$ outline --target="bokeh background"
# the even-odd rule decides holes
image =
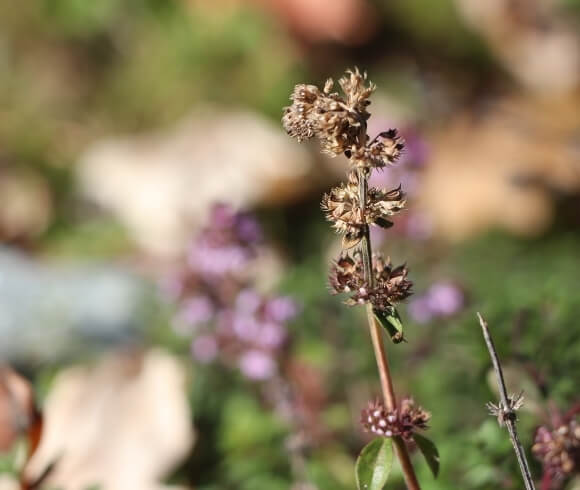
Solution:
[[[408,209],[396,218],[394,228],[374,235],[375,243],[397,263],[407,261],[417,293],[400,309],[409,343],[388,346],[398,394],[411,396],[433,414],[428,434],[441,453],[441,475],[434,481],[419,453],[413,457],[424,489],[516,489],[522,486],[508,437],[484,406],[497,397],[475,311],[488,319],[506,370],[510,391],[524,389],[527,402],[520,414],[521,439],[531,457],[533,475],[546,488],[578,488],[579,461],[562,479],[547,479],[542,463],[530,455],[537,426],[558,427],[579,402],[580,356],[580,3],[576,0],[98,0],[0,1],[0,353],[3,363],[0,388],[0,488],[320,490],[354,488],[354,460],[369,437],[359,424],[359,412],[380,390],[363,314],[327,294],[325,269],[340,247],[319,209],[320,195],[343,178],[346,161],[322,156],[315,145],[295,143],[281,129],[280,116],[295,83],[318,83],[358,65],[378,87],[371,106],[371,134],[396,126],[408,142],[400,163],[373,178],[378,185],[404,187],[409,196]],[[404,488],[399,468],[395,467],[388,488]]]

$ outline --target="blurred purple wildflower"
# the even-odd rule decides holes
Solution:
[[[299,310],[297,303],[291,298],[287,296],[281,296],[270,299],[265,306],[265,316],[272,321],[275,322],[285,323],[293,319],[298,314]]]
[[[243,375],[252,380],[263,380],[271,378],[276,373],[277,367],[273,358],[268,354],[259,350],[249,350],[242,354],[239,359],[239,368]]]
[[[252,380],[264,380],[272,376],[278,369],[278,358],[282,353],[288,339],[286,324],[298,314],[299,307],[294,300],[287,296],[268,297],[254,289],[251,278],[245,272],[257,255],[257,246],[262,242],[262,230],[257,220],[250,214],[239,212],[224,204],[218,204],[211,209],[209,223],[192,242],[187,253],[184,268],[166,279],[161,285],[163,295],[178,302],[179,307],[174,326],[178,332],[187,335],[196,335],[191,344],[191,355],[201,363],[208,363],[216,359],[228,367],[238,367],[243,375]]]
[[[178,314],[180,320],[190,326],[194,327],[210,321],[214,314],[214,307],[212,301],[206,296],[199,295],[187,298],[183,303]]]
[[[193,340],[191,347],[191,352],[193,357],[202,364],[206,364],[211,362],[218,356],[218,342],[214,336],[208,334],[206,335],[200,335]]]
[[[465,296],[463,291],[454,283],[447,281],[441,281],[432,285],[423,295],[419,295],[410,301],[408,309],[410,316],[418,323],[427,323],[435,319],[450,316],[460,311],[465,305]]]
[[[252,315],[259,309],[262,303],[262,298],[255,290],[247,288],[239,292],[239,294],[237,295],[235,307],[237,312],[244,313]]]
[[[258,222],[249,214],[234,211],[231,207],[223,204],[217,204],[211,209],[209,225],[204,228],[197,239],[191,243],[187,256],[188,264],[191,270],[206,280],[216,281],[230,274],[236,275],[242,272],[256,256],[256,247],[262,238],[262,232]]]

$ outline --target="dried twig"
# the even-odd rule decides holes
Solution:
[[[500,396],[500,400],[497,405],[489,402],[487,406],[491,414],[497,416],[499,425],[507,427],[512,444],[517,457],[524,482],[526,490],[535,490],[535,488],[523,447],[518,436],[516,424],[517,419],[516,412],[523,404],[523,392],[516,396],[508,397],[506,386],[500,362],[487,324],[479,312],[477,314],[483,333],[484,338],[491,358],[496,375]]]

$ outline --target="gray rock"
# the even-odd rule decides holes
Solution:
[[[93,349],[131,341],[139,334],[139,314],[147,299],[147,289],[146,283],[129,272],[109,265],[89,264],[46,265],[33,261],[22,254],[5,247],[0,247],[0,360],[34,362],[48,362],[77,356]]]

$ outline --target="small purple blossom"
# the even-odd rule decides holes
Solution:
[[[257,246],[262,240],[262,230],[257,220],[249,214],[236,211],[228,205],[220,204],[212,207],[209,223],[192,242],[187,252],[185,265],[178,275],[171,276],[163,285],[164,294],[178,302],[179,308],[174,325],[175,329],[183,335],[196,335],[191,344],[191,355],[200,362],[205,364],[217,359],[227,366],[237,365],[244,376],[252,380],[264,380],[272,376],[278,368],[278,357],[289,336],[285,324],[298,314],[298,306],[290,297],[282,296],[270,298],[255,290],[249,276],[246,272],[257,255]]]
[[[211,362],[218,356],[218,343],[215,337],[211,335],[200,335],[193,340],[191,347],[191,352],[193,357],[202,364],[206,364]]]
[[[180,320],[190,326],[197,326],[197,325],[209,322],[212,318],[214,314],[214,306],[210,299],[206,296],[199,295],[188,298],[185,300],[178,314]]]
[[[424,324],[429,322],[435,317],[429,305],[427,298],[419,296],[410,301],[408,306],[408,310],[409,314],[414,321],[418,323]]]
[[[296,302],[291,298],[287,296],[280,296],[270,299],[265,306],[265,316],[273,322],[285,323],[293,319],[298,313],[299,308]]]
[[[465,305],[465,296],[462,290],[455,284],[448,281],[442,281],[432,285],[423,295],[415,297],[409,304],[408,311],[413,320],[419,323],[427,323],[436,318],[450,316],[460,311]]]
[[[448,282],[440,282],[431,286],[427,295],[429,306],[435,315],[440,316],[448,316],[457,313],[464,305],[465,300],[463,292],[455,284]]]
[[[247,214],[242,214],[238,216],[236,226],[238,235],[241,240],[249,244],[261,242],[262,238],[262,231],[261,227],[255,218]]]
[[[219,246],[215,246],[207,240],[203,240],[190,247],[188,258],[188,263],[191,269],[205,279],[210,280],[217,280],[229,274],[238,274],[244,270],[253,257],[253,253],[241,245],[236,244]]]
[[[236,213],[230,205],[223,203],[217,203],[211,208],[209,220],[210,226],[220,229],[229,229],[233,227],[235,223],[236,219]]]
[[[253,289],[248,288],[239,292],[236,299],[236,311],[240,313],[251,315],[255,314],[261,306],[263,301],[261,296]]]
[[[278,323],[267,322],[262,324],[259,335],[256,340],[262,347],[270,349],[277,349],[283,344],[287,337],[287,329]]]
[[[258,338],[261,330],[261,325],[255,316],[242,314],[234,314],[232,321],[232,330],[239,340],[250,342]]]
[[[249,350],[242,354],[239,359],[239,368],[243,375],[252,380],[263,380],[271,378],[275,374],[277,367],[273,358],[266,353],[259,350]]]

